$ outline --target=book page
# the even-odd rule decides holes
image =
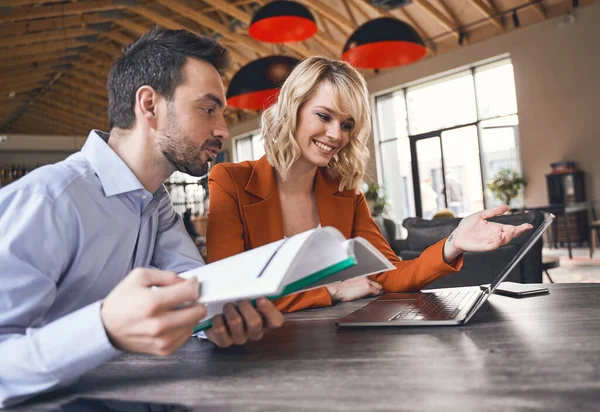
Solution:
[[[202,293],[199,301],[202,303],[223,302],[263,296],[275,293],[284,274],[281,271],[278,280],[275,272],[269,277],[258,276],[263,268],[285,240],[281,240],[204,266],[179,274],[186,279],[192,276],[197,277],[202,286]]]
[[[357,264],[327,278],[327,283],[331,283],[359,276],[366,276],[383,272],[384,271],[392,270],[395,268],[383,254],[369,242],[366,239],[359,237],[344,241],[343,245],[349,253],[347,254],[356,256]]]
[[[342,245],[345,240],[344,236],[336,229],[332,227],[318,228],[315,234],[306,240],[292,261],[291,267],[284,280],[283,285],[285,286],[311,275],[333,266],[345,260],[349,257],[348,253]]]

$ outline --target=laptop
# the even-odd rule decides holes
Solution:
[[[448,288],[430,292],[402,293],[395,293],[385,294],[358,310],[337,321],[338,327],[394,326],[416,326],[457,325],[466,324],[477,311],[487,300],[501,282],[505,279],[539,239],[555,218],[553,214],[549,214],[544,221],[535,231],[513,258],[503,269],[489,286],[483,290],[478,287],[470,287]]]

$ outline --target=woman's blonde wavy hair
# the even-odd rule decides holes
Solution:
[[[355,125],[351,131],[348,144],[332,158],[326,168],[328,175],[340,181],[339,190],[356,189],[363,176],[369,154],[367,142],[371,135],[371,113],[368,89],[364,77],[348,63],[317,56],[305,59],[294,68],[281,88],[277,101],[262,113],[260,124],[267,158],[271,166],[275,167],[284,180],[291,165],[301,157],[301,151],[294,137],[296,130],[299,110],[321,83],[328,82],[334,87],[334,109],[337,113],[352,116]]]

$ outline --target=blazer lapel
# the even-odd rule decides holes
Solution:
[[[249,193],[259,198],[260,200],[251,204],[243,205],[244,216],[248,229],[250,243],[249,248],[254,248],[279,240],[283,238],[283,223],[280,200],[278,195],[276,178],[274,170],[268,162],[265,155],[255,163],[255,164],[247,184],[244,189]]]
[[[354,196],[349,197],[347,193],[338,191],[339,182],[326,176],[326,171],[323,169],[318,169],[316,176],[316,182],[315,186],[317,206],[318,207],[321,226],[332,226],[338,229],[347,238],[351,238],[354,215],[355,211]]]

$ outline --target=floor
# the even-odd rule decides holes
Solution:
[[[560,261],[560,267],[554,268],[548,271],[555,283],[600,283],[600,250],[596,249],[595,254],[591,260],[589,256],[589,248],[585,247],[581,248],[573,248],[573,258],[569,260],[567,248],[551,249],[544,247],[542,254],[544,257],[549,256],[559,257]],[[548,279],[544,274],[543,279],[544,283],[549,283]]]

